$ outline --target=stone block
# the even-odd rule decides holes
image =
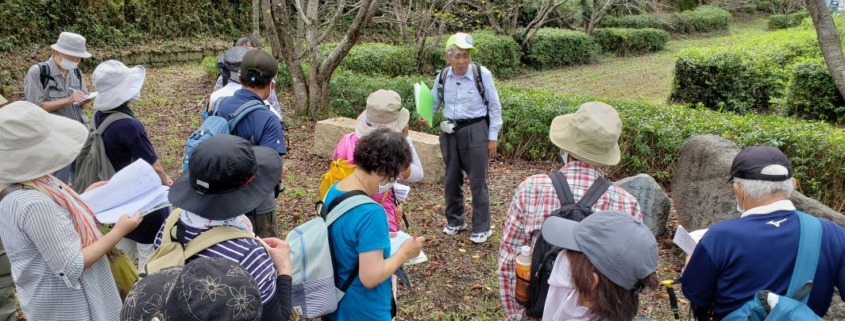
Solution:
[[[644,218],[644,222],[649,228],[655,236],[661,236],[665,231],[667,222],[671,207],[669,198],[658,183],[650,176],[646,174],[641,174],[630,177],[615,182],[636,198],[640,206]]]
[[[434,135],[412,131],[410,131],[409,135],[413,143],[421,162],[424,172],[423,183],[442,183],[445,172],[445,167],[439,145],[439,138]],[[343,117],[338,117],[320,121],[316,124],[314,134],[314,146],[311,150],[312,153],[326,159],[331,159],[334,150],[342,135],[355,131],[356,120]]]

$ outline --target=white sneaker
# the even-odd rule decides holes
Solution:
[[[471,241],[477,244],[483,243],[487,241],[490,236],[492,235],[492,231],[486,231],[488,232],[477,233],[473,233],[471,237],[470,238]]]
[[[467,227],[466,223],[461,226],[447,226],[443,229],[443,233],[444,233],[448,235],[455,235],[459,232],[465,230]]]

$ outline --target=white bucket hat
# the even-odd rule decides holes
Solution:
[[[89,58],[92,56],[86,49],[86,38],[78,34],[69,32],[62,32],[55,44],[51,45],[51,48],[63,54],[76,57]]]
[[[41,107],[26,101],[17,101],[0,108],[0,166],[0,183],[8,184],[28,181],[54,172],[72,163],[78,156],[88,136],[89,132],[85,125],[68,118],[47,113]]]
[[[142,65],[129,68],[121,62],[114,60],[109,60],[98,65],[93,73],[93,83],[98,92],[94,102],[93,108],[96,110],[110,110],[118,107],[122,104],[128,101],[140,92],[145,80],[145,69]]]
[[[367,103],[365,111],[361,113],[357,119],[356,130],[356,135],[360,138],[373,131],[380,128],[389,128],[398,132],[402,130],[408,123],[410,115],[406,108],[401,107],[401,98],[397,92],[390,90],[386,90],[380,89],[368,96]]]
[[[555,117],[551,123],[549,136],[551,141],[558,147],[570,153],[574,158],[595,166],[610,166],[618,164],[621,158],[621,152],[618,143],[622,128],[621,120],[616,110],[610,105],[600,102],[589,102],[581,105],[575,113]]]

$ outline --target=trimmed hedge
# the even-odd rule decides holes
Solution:
[[[700,104],[712,109],[731,111],[745,113],[755,110],[768,110],[774,101],[783,97],[790,75],[789,66],[805,57],[821,57],[820,51],[814,31],[789,29],[777,31],[764,36],[752,39],[745,43],[731,46],[703,49],[689,49],[681,52],[676,62],[673,86],[670,100],[676,102]]]
[[[639,15],[630,15],[618,17],[614,16],[607,16],[602,19],[600,25],[606,28],[624,28],[643,29],[647,28],[664,29],[670,28],[665,22],[655,15],[647,14],[641,14]]]
[[[516,75],[521,64],[521,58],[522,52],[520,46],[512,37],[504,35],[499,35],[491,31],[478,31],[471,33],[474,41],[474,45],[478,50],[478,54],[473,56],[473,61],[487,67],[493,74],[497,78],[508,78]],[[445,43],[450,35],[446,33],[441,42],[441,46],[427,53],[425,72],[432,72],[443,68],[447,65],[444,59],[445,47]],[[428,43],[433,43],[435,39],[433,37],[428,39]]]
[[[732,18],[731,12],[718,7],[706,5],[700,6],[693,10],[670,14],[669,21],[673,32],[686,33],[692,33],[707,32],[721,30],[727,30]]]
[[[408,75],[416,73],[416,60],[417,54],[415,48],[408,46],[398,46],[381,43],[363,43],[354,45],[339,67],[352,71],[370,75],[380,74],[390,76]]]
[[[797,63],[791,68],[792,76],[786,96],[787,114],[806,119],[822,120],[840,123],[845,120],[845,101],[838,91],[822,59],[816,59],[808,61]]]
[[[587,64],[594,60],[600,49],[593,39],[584,32],[552,28],[543,28],[537,31],[535,36],[530,42],[525,58],[527,64],[536,68],[549,68],[566,65]]]
[[[794,12],[796,13],[786,14],[787,15],[779,14],[771,15],[769,18],[768,25],[769,29],[775,30],[796,27],[800,25],[804,19],[809,17],[809,12]]]
[[[652,28],[635,29],[611,28],[595,29],[593,36],[594,40],[604,51],[613,53],[622,56],[660,51],[664,49],[669,39],[669,35],[666,31]]]
[[[841,192],[845,187],[845,132],[825,123],[811,122],[774,116],[725,114],[703,109],[692,109],[676,106],[621,100],[607,101],[619,111],[623,122],[623,131],[620,141],[623,158],[620,165],[608,168],[613,178],[647,172],[662,182],[668,182],[673,173],[681,147],[690,136],[704,134],[715,134],[735,142],[741,147],[760,144],[777,146],[789,155],[804,193],[841,210],[845,204]],[[502,101],[504,125],[499,139],[501,153],[511,157],[552,160],[559,158],[559,150],[548,141],[549,124],[555,116],[575,111],[580,104],[595,99],[581,96],[555,94],[504,84],[497,86]],[[404,107],[414,110],[412,94],[413,83],[421,80],[430,84],[434,79],[401,77],[396,78],[359,76],[349,73],[338,73],[332,81],[332,103],[333,107],[346,106],[351,109],[341,110],[341,115],[355,117],[364,108],[367,95],[380,88],[396,90],[402,95]],[[413,129],[419,130],[418,124],[411,122]],[[436,128],[423,130],[436,133]]]

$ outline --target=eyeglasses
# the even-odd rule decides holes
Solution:
[[[449,55],[452,59],[459,60],[469,60],[471,59],[471,55],[466,53],[455,53]]]

